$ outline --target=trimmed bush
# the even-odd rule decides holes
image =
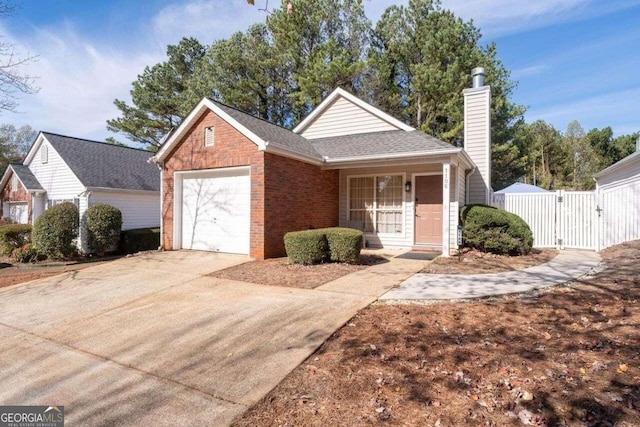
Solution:
[[[2,255],[9,256],[13,253],[13,251],[24,246],[25,244],[29,243],[31,239],[32,227],[30,224],[11,224],[0,227],[0,251]]]
[[[121,253],[128,254],[136,253],[142,251],[153,250],[157,250],[160,245],[160,228],[144,228],[140,229],[126,230],[121,232],[120,239],[119,250]]]
[[[485,252],[508,255],[525,255],[530,253],[533,241],[532,233],[526,222],[516,215],[493,207],[482,205],[468,205],[461,210],[461,218],[463,225],[463,236],[466,246]]]
[[[66,258],[74,256],[77,252],[75,243],[78,236],[79,218],[78,208],[72,202],[64,202],[50,208],[41,214],[36,220],[33,228],[32,237],[33,247],[40,253],[54,259],[59,258]]]
[[[362,231],[349,228],[334,227],[322,230],[325,234],[328,243],[330,260],[334,262],[341,262],[354,264],[359,262],[363,239],[363,235]]]
[[[37,250],[29,243],[13,251],[12,257],[18,262],[23,263],[30,263],[40,261],[46,258],[44,255],[39,254]]]
[[[327,261],[329,258],[329,247],[326,235],[326,230],[306,230],[286,233],[284,237],[285,249],[290,262],[297,264],[315,264]]]
[[[87,239],[89,250],[93,253],[103,256],[105,252],[116,250],[119,242],[122,225],[122,215],[119,209],[110,205],[101,203],[89,207],[86,211],[85,216],[85,220],[87,229],[88,241]]]

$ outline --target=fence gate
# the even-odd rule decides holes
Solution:
[[[547,247],[587,249],[598,249],[598,208],[594,192],[584,192],[564,191],[560,190],[555,192],[524,194],[493,194],[493,206],[509,211],[521,217],[531,228],[534,238],[534,247]]]

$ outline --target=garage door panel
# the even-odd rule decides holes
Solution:
[[[9,217],[12,221],[17,223],[24,224],[28,223],[28,203],[17,203],[13,202],[15,203],[10,203],[9,208]]]
[[[249,250],[250,202],[250,179],[248,175],[240,176],[225,176],[206,178],[183,178],[182,227],[182,248],[190,249],[248,254]]]

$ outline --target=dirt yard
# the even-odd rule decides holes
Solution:
[[[596,276],[570,286],[556,287],[541,293],[467,303],[444,303],[422,306],[372,306],[362,311],[262,400],[236,421],[235,426],[322,426],[326,425],[481,426],[535,425],[544,426],[640,426],[640,241],[605,250],[602,254],[608,268]]]
[[[61,273],[59,272],[47,273],[29,273],[16,275],[4,276],[0,276],[0,288],[1,288],[38,279],[55,275]]]
[[[287,258],[279,258],[260,261],[253,261],[212,273],[211,277],[268,285],[311,289],[354,272],[379,263],[386,262],[385,257],[374,255],[362,255],[360,264],[355,265],[339,263],[330,263],[314,265],[303,265],[289,264]]]
[[[559,251],[552,249],[533,249],[529,255],[523,256],[509,256],[489,254],[467,249],[462,254],[461,261],[456,255],[449,258],[438,258],[428,265],[421,273],[440,274],[479,274],[504,272],[523,269],[542,264],[547,262],[556,257]]]

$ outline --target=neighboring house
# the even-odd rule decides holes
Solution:
[[[81,220],[88,206],[100,203],[107,203],[120,209],[123,217],[123,230],[158,226],[160,222],[160,172],[157,166],[148,162],[150,151],[92,141],[45,132],[40,132],[22,164],[10,164],[1,180],[3,216],[19,223],[33,223],[42,212],[53,205],[66,201],[75,203],[79,210]],[[81,250],[86,249],[85,232],[82,226],[80,230],[79,246]]]
[[[484,69],[474,69],[474,87],[464,91],[465,111],[465,149],[457,148],[411,127],[341,89],[337,89],[292,131],[275,125],[210,99],[203,99],[168,138],[153,159],[162,167],[162,245],[164,249],[195,249],[246,254],[259,259],[285,255],[283,235],[290,231],[341,225],[365,230],[367,245],[380,247],[441,249],[446,257],[456,243],[459,206],[468,203],[489,203],[491,194],[490,181],[491,147],[490,140],[490,88],[483,85]]]
[[[521,194],[542,193],[548,193],[549,191],[540,187],[533,185],[521,183],[515,183],[501,190],[494,192],[494,194]]]
[[[601,247],[604,248],[628,241],[640,239],[640,137],[637,142],[636,151],[623,159],[594,175],[596,182],[596,195],[603,220],[601,234]]]

